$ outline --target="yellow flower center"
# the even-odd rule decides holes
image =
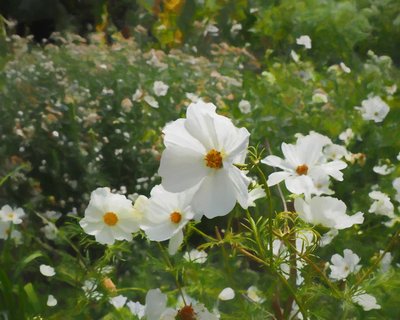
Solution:
[[[14,212],[11,212],[6,215],[10,218],[14,218],[15,215]]]
[[[117,224],[118,220],[119,220],[117,215],[113,212],[106,212],[103,216],[104,223],[108,225],[109,226],[113,226]]]
[[[206,165],[207,166],[214,169],[218,169],[222,168],[222,162],[223,158],[222,157],[221,152],[218,151],[214,149],[211,149],[206,155],[204,158]]]
[[[176,224],[177,224],[181,221],[182,217],[182,216],[179,212],[175,211],[170,214],[170,218],[171,222],[175,223]]]
[[[299,165],[296,169],[296,173],[299,175],[307,175],[308,171],[308,166],[305,164],[301,165]]]

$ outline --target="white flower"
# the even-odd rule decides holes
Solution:
[[[144,313],[146,320],[161,320],[166,313],[171,313],[171,311],[177,313],[172,309],[166,307],[167,301],[167,296],[160,291],[160,289],[152,289],[147,292],[145,303],[145,308]],[[170,318],[173,319],[175,318]]]
[[[116,308],[118,309],[123,307],[125,304],[128,298],[122,295],[119,295],[111,298],[110,298],[109,302]]]
[[[374,96],[362,101],[362,106],[360,107],[355,107],[356,109],[360,111],[363,119],[366,120],[373,120],[375,123],[382,122],[390,110],[389,106],[378,96]]]
[[[140,88],[138,88],[132,96],[132,101],[138,101],[143,97],[144,93],[142,89]]]
[[[57,301],[55,297],[54,296],[50,294],[48,297],[47,301],[46,305],[47,303],[47,306],[52,307],[57,305]]]
[[[339,139],[343,141],[344,141],[345,145],[348,145],[350,142],[354,137],[355,136],[353,130],[351,128],[347,128],[346,130],[341,133],[340,132]]]
[[[383,175],[387,175],[391,173],[395,170],[395,167],[393,166],[389,166],[386,164],[384,164],[380,166],[378,165],[373,167],[373,171],[378,174]]]
[[[340,62],[340,63],[339,65],[343,72],[348,73],[352,72],[351,71],[351,69],[347,66],[346,66],[344,62]]]
[[[312,102],[315,103],[327,103],[328,101],[328,97],[325,93],[317,92],[313,94],[312,98]]]
[[[249,101],[245,100],[241,100],[239,103],[238,108],[239,106],[240,111],[244,114],[246,114],[250,112],[251,110],[251,105]]]
[[[390,199],[386,194],[379,191],[373,191],[369,193],[369,197],[374,200],[374,201],[370,207],[369,210],[370,213],[373,213],[386,216],[390,218],[394,218],[394,207],[390,200]]]
[[[339,160],[328,162],[324,156],[323,151],[324,146],[332,143],[329,138],[314,132],[308,135],[299,137],[296,144],[290,144],[282,143],[282,149],[285,159],[272,155],[266,157],[261,162],[270,166],[277,167],[284,171],[276,172],[269,175],[267,183],[269,187],[277,184],[284,180],[287,189],[294,194],[303,194],[307,195],[319,193],[316,189],[315,181],[322,181],[329,176],[339,181],[343,181],[343,174],[339,171],[348,166],[345,162]]]
[[[328,144],[323,150],[323,152],[327,159],[332,160],[339,160],[346,156],[346,159],[349,155],[349,154],[348,150],[344,147],[340,145],[336,144]]]
[[[307,35],[303,35],[296,39],[296,44],[301,45],[302,45],[307,49],[311,49],[312,45],[311,42],[311,38]]]
[[[139,231],[139,218],[136,216],[132,206],[132,202],[123,195],[111,193],[109,188],[99,188],[92,192],[89,204],[85,211],[85,216],[79,223],[85,232],[91,235],[94,235],[97,241],[102,244],[113,244],[117,240],[132,240],[132,233]]]
[[[300,218],[309,223],[317,225],[320,224],[326,227],[340,230],[348,228],[354,225],[363,223],[364,219],[362,212],[358,212],[352,216],[346,215],[346,206],[344,202],[335,198],[326,196],[324,197],[316,196],[307,201],[306,201],[301,198],[296,198],[294,202],[294,207]]]
[[[233,289],[229,287],[227,287],[222,290],[218,296],[218,299],[225,301],[234,299],[235,295],[235,293]]]
[[[86,297],[90,299],[93,299],[97,301],[101,299],[103,294],[97,291],[96,292],[97,286],[97,284],[95,280],[93,279],[88,279],[90,280],[85,280],[83,286],[82,285],[82,289],[84,292]]]
[[[140,320],[141,319],[144,317],[145,313],[145,306],[143,305],[139,302],[134,302],[130,301],[126,304],[129,309],[133,315],[137,316]]]
[[[217,36],[219,31],[218,27],[217,27],[211,23],[207,25],[203,34],[205,37],[208,33],[209,34],[212,36]]]
[[[54,276],[56,274],[54,268],[50,266],[42,264],[43,265],[40,265],[39,269],[41,274],[45,276],[50,277]]]
[[[341,280],[346,279],[349,274],[353,273],[357,273],[360,269],[362,265],[358,265],[360,259],[357,254],[353,253],[351,249],[345,249],[343,257],[338,254],[334,254],[331,258],[331,263],[330,267],[331,271],[330,278],[337,280]]]
[[[45,212],[44,215],[47,219],[54,220],[54,221],[59,219],[62,215],[60,212],[52,211],[49,210]]]
[[[393,186],[396,191],[396,193],[395,197],[396,201],[400,202],[400,177],[399,177],[395,179],[394,179],[392,183]]]
[[[397,86],[398,85],[394,84],[391,86],[386,86],[385,89],[388,94],[391,95],[395,94],[397,90]]]
[[[255,286],[250,286],[247,290],[247,295],[249,299],[256,303],[261,303],[265,300],[258,294],[260,294],[260,290]]]
[[[21,208],[13,208],[8,205],[4,205],[0,210],[0,219],[5,222],[10,222],[14,224],[19,224],[23,223],[21,218],[25,216],[25,211]]]
[[[156,96],[165,96],[167,94],[169,87],[169,86],[162,81],[155,81],[153,85],[153,90]]]
[[[206,252],[202,250],[203,251],[199,251],[195,249],[193,249],[189,252],[185,252],[184,256],[182,257],[187,261],[202,264],[206,262],[208,256]]]
[[[193,187],[197,189],[194,195],[192,204],[195,212],[205,215],[209,218],[225,215],[231,211],[238,201],[243,208],[247,208],[248,200],[248,187],[250,180],[244,173],[234,165],[244,163],[247,152],[249,133],[245,128],[236,128],[230,119],[215,113],[215,104],[200,102],[190,104],[187,110],[187,118],[177,120],[167,125],[163,131],[165,135],[164,142],[166,148],[162,154],[159,173],[162,178],[162,185],[169,192],[181,192]]]
[[[143,96],[145,97],[143,98],[145,102],[149,104],[151,107],[155,108],[159,108],[159,104],[157,100],[152,96],[146,95],[147,96]]]
[[[193,219],[195,215],[190,205],[193,197],[193,191],[189,190],[181,193],[172,193],[165,190],[161,185],[157,185],[152,189],[150,197],[144,211],[143,219],[139,227],[145,232],[147,237],[153,241],[161,241],[170,240],[169,250],[170,254],[174,254],[178,249],[183,240],[183,232],[182,230],[189,220]]]
[[[242,25],[240,23],[236,23],[234,24],[233,24],[230,30],[230,32],[233,34],[231,35],[236,35],[241,29],[242,31]]]
[[[50,222],[46,224],[45,225],[45,226],[40,229],[44,234],[47,239],[52,240],[56,239],[58,234],[58,230],[55,225],[55,224]]]
[[[361,291],[356,295],[352,297],[353,302],[361,306],[364,310],[365,311],[369,311],[375,309],[381,309],[381,307],[377,302],[376,298],[369,294],[366,294],[365,291]]]

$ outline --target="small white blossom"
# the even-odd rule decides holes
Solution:
[[[311,42],[311,38],[307,35],[303,35],[296,39],[296,44],[304,46],[307,49],[311,49],[312,45]]]
[[[249,101],[245,100],[241,100],[239,103],[238,108],[239,106],[240,111],[244,114],[246,114],[250,112],[251,110],[251,105]]]
[[[234,299],[235,295],[235,293],[233,289],[229,287],[223,289],[218,296],[218,299],[225,301]]]
[[[0,219],[5,222],[10,222],[14,224],[19,224],[23,223],[21,218],[25,216],[25,211],[21,208],[13,208],[8,205],[4,205],[0,210]]]
[[[39,269],[41,274],[45,276],[50,277],[54,276],[56,274],[54,268],[50,266],[42,264],[43,265],[40,265]]]
[[[353,139],[355,135],[352,129],[351,128],[347,128],[346,130],[341,133],[340,132],[339,139],[343,141],[344,141],[345,145],[348,145],[352,139]]]
[[[368,121],[369,120],[373,120],[375,123],[382,122],[387,115],[390,110],[389,106],[378,96],[374,96],[362,101],[362,106],[360,107],[355,107],[355,109],[359,110],[361,113],[363,119]]]
[[[132,101],[138,101],[143,97],[144,93],[142,89],[140,88],[138,88],[132,96]]]
[[[320,240],[319,244],[322,248],[323,247],[331,243],[332,241],[338,234],[339,233],[337,229],[332,228],[327,232],[323,234]]]
[[[151,107],[155,108],[159,108],[159,104],[157,100],[152,96],[146,95],[147,96],[143,96],[145,97],[143,98],[145,102],[149,104]]]
[[[338,254],[334,254],[331,259],[331,263],[330,268],[331,269],[330,278],[337,280],[341,280],[346,279],[348,275],[352,273],[357,273],[362,266],[358,264],[360,260],[357,254],[353,253],[351,249],[345,249],[343,257]]]
[[[373,171],[378,174],[381,175],[387,175],[391,173],[395,170],[395,168],[394,166],[390,166],[386,164],[384,164],[380,166],[378,165],[373,167]]]
[[[343,72],[348,73],[352,72],[351,71],[351,69],[347,66],[346,66],[344,62],[341,62],[339,65]]]
[[[155,81],[153,85],[153,90],[156,96],[165,96],[167,94],[169,87],[169,86],[162,81]]]
[[[187,261],[193,262],[197,263],[202,264],[206,262],[208,256],[206,252],[202,250],[203,251],[199,251],[195,249],[193,249],[189,252],[185,252],[184,256],[182,257]]]
[[[379,191],[373,191],[369,193],[369,197],[374,200],[374,201],[370,207],[369,210],[370,213],[375,213],[375,214],[387,216],[387,217],[392,218],[394,217],[394,207],[390,199],[386,194]]]
[[[48,297],[47,302],[47,304],[46,302],[47,306],[52,307],[56,306],[58,302],[57,303],[57,299],[54,296],[50,294]]]
[[[247,290],[247,295],[249,299],[256,303],[261,303],[265,300],[261,297],[260,298],[260,293],[261,293],[259,289],[255,286],[250,286]]]
[[[312,97],[312,102],[315,103],[326,103],[328,102],[328,98],[327,94],[319,92],[315,93],[314,93]]]
[[[352,297],[353,302],[361,306],[364,310],[365,311],[369,311],[375,309],[381,309],[381,307],[377,302],[376,298],[369,294],[366,294],[365,291],[361,291],[363,292],[356,293],[358,294]]]
[[[380,262],[380,271],[384,273],[388,271],[392,262],[393,258],[390,252],[386,252],[382,258]],[[382,250],[380,250],[380,255],[382,255],[384,251]]]

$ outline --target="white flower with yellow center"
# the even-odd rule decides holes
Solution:
[[[136,214],[132,206],[132,202],[122,195],[111,193],[109,188],[99,188],[92,192],[89,204],[85,212],[85,217],[79,222],[84,231],[90,235],[94,235],[97,241],[102,244],[113,244],[117,240],[132,240],[132,233],[133,233],[139,230],[139,218]]]
[[[180,193],[172,193],[165,190],[161,185],[157,185],[152,189],[151,194],[146,206],[142,206],[143,213],[143,218],[140,227],[146,234],[149,239],[153,241],[161,241],[170,240],[169,245],[169,253],[174,254],[178,249],[183,240],[183,232],[182,230],[189,220],[193,219],[195,215],[190,205],[193,197],[193,190]]]
[[[18,224],[22,223],[22,219],[21,218],[25,216],[25,211],[21,208],[13,208],[9,205],[5,205],[1,208],[0,213],[0,219],[5,222],[10,222],[14,224]]]
[[[345,249],[343,257],[338,254],[334,254],[331,258],[331,262],[330,269],[331,269],[330,278],[336,280],[341,280],[346,279],[349,274],[353,273],[357,273],[360,269],[362,265],[359,265],[360,259],[358,255],[354,253],[349,249]]]
[[[321,194],[324,188],[319,188],[319,182],[326,180],[330,176],[339,181],[343,180],[343,175],[340,170],[344,169],[347,165],[344,161],[338,160],[328,162],[326,157],[323,152],[323,147],[332,143],[330,139],[315,132],[313,132],[306,136],[300,136],[295,144],[290,144],[282,143],[282,151],[285,158],[283,159],[277,156],[271,155],[262,160],[261,162],[268,165],[282,169],[284,171],[275,172],[269,175],[267,183],[269,187],[277,184],[284,180],[287,189],[294,194],[304,194],[308,196],[311,194]]]
[[[240,170],[234,164],[244,164],[248,146],[249,132],[244,128],[236,128],[230,119],[215,113],[216,105],[199,101],[188,106],[186,119],[179,119],[167,125],[163,131],[165,135],[164,142],[166,148],[162,154],[159,173],[162,178],[162,185],[168,192],[181,192],[193,187],[198,188],[193,198],[192,204],[195,211],[209,218],[228,214],[234,207],[237,201],[245,209],[248,205],[248,186],[251,180]]]
[[[362,107],[355,107],[355,109],[359,110],[363,119],[364,120],[368,120],[366,121],[372,120],[376,123],[382,122],[390,111],[390,107],[378,96],[372,96],[374,97],[370,97],[367,99],[362,101],[361,106]]]

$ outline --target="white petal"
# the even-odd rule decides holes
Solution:
[[[285,184],[287,189],[294,194],[305,194],[306,196],[310,194],[315,190],[314,185],[310,177],[309,177],[305,175],[300,175],[302,176],[291,176],[287,178],[286,177]]]
[[[229,287],[223,289],[220,293],[218,297],[221,301],[231,300],[235,297],[235,293],[233,289]]]
[[[56,274],[54,268],[50,266],[42,264],[43,265],[40,265],[39,269],[41,274],[45,276],[50,277],[54,276]]]
[[[159,290],[161,289],[151,289],[153,290],[149,290],[146,296],[145,305],[145,312],[146,320],[160,320],[161,315],[164,311],[166,308],[167,298],[168,297]]]
[[[286,161],[279,157],[272,155],[270,155],[260,161],[265,164],[273,167],[277,167],[287,171],[292,171],[293,169]]]
[[[110,245],[114,243],[115,241],[112,232],[109,227],[104,227],[100,232],[95,235],[96,241],[102,244],[106,244]]]
[[[183,237],[184,238],[182,230],[181,230],[178,232],[170,239],[168,248],[168,252],[170,255],[174,255],[178,250],[183,241]]]
[[[204,162],[204,154],[187,149],[172,147],[168,147],[162,154],[158,173],[162,178],[162,184],[167,191],[174,192],[181,192],[196,185],[203,180],[209,171]]]
[[[281,182],[293,174],[283,171],[280,172],[275,172],[269,175],[267,182],[268,186],[273,186]]]
[[[47,302],[47,304],[46,302],[47,306],[52,307],[57,305],[57,300],[54,296],[50,294],[48,297]]]
[[[205,153],[206,151],[205,147],[200,143],[200,141],[195,138],[187,131],[185,127],[185,123],[186,119],[179,119],[168,124],[167,124],[163,130],[164,135],[164,143],[166,147],[178,147],[182,148],[189,149],[195,152]]]
[[[249,196],[248,187],[250,183],[251,180],[247,177],[245,175],[241,170],[236,167],[232,166],[229,171],[229,175],[233,188],[235,191],[236,195],[236,199],[242,207],[242,208],[247,209],[249,201]]]
[[[205,178],[201,184],[197,193],[194,195],[193,202],[194,211],[204,214],[209,219],[213,218],[217,216],[222,216],[228,214],[234,207],[236,203],[236,193],[232,186],[231,180],[225,170],[218,170],[213,174]]]

